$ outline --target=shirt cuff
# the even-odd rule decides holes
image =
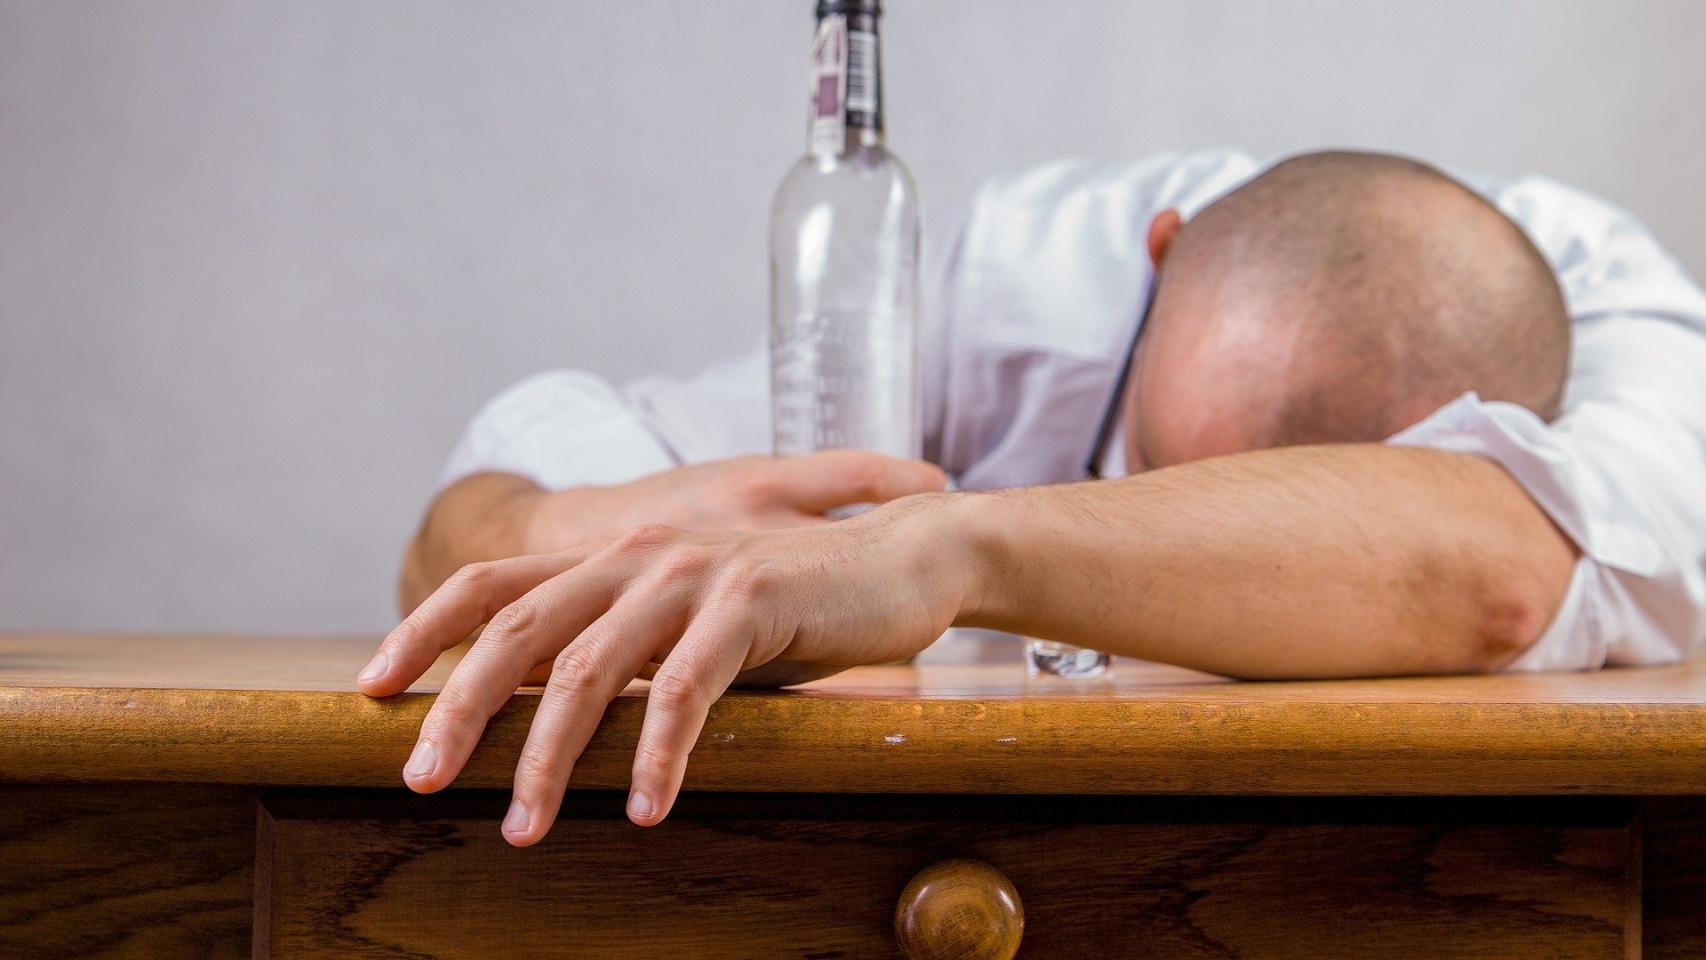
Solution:
[[[440,477],[439,490],[475,473],[502,472],[523,475],[547,490],[624,483],[677,465],[674,457],[619,394],[603,379],[578,371],[554,371],[533,376],[498,395],[479,412],[461,436]]]

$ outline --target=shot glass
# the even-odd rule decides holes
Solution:
[[[1032,677],[1052,676],[1073,679],[1092,679],[1106,676],[1111,669],[1112,659],[1111,654],[1058,642],[1026,638],[1025,649],[1027,674]]]

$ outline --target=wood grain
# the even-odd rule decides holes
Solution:
[[[9,786],[0,789],[0,958],[58,958],[229,960],[249,956],[255,797],[253,790],[200,786],[107,785],[90,787]]]
[[[1157,804],[1154,817],[1130,819],[1125,808],[1077,798],[1007,810],[971,800],[813,798],[778,810],[764,798],[687,796],[671,821],[648,831],[619,820],[621,796],[582,797],[571,818],[538,847],[514,851],[497,834],[504,797],[465,793],[456,805],[394,818],[382,798],[270,800],[269,928],[262,940],[276,957],[755,957],[875,957],[896,955],[890,919],[901,890],[922,867],[947,857],[967,856],[992,864],[1011,879],[1025,903],[1024,957],[1281,958],[1353,957],[1604,958],[1635,956],[1640,933],[1631,892],[1639,876],[1627,823],[1530,800],[1522,807],[1461,805],[1269,805]],[[1511,822],[1513,809],[1533,822]]]
[[[349,687],[376,638],[0,635],[0,957],[175,957],[298,956],[892,956],[894,906],[909,877],[944,857],[983,859],[1011,878],[1026,906],[1023,957],[1594,956],[1706,957],[1706,666],[1540,676],[1247,684],[1122,660],[1111,683],[1027,682],[1015,650],[979,643],[947,663],[864,668],[793,691],[732,694],[716,706],[689,767],[687,794],[663,828],[638,830],[620,815],[624,788],[644,707],[643,683],[619,698],[579,767],[565,823],[541,848],[515,852],[497,836],[504,795],[468,788],[440,795],[316,789],[269,794],[257,830],[255,785],[392,786],[451,655],[409,695],[373,702]],[[526,690],[498,715],[461,786],[506,787],[538,696]],[[1625,796],[1645,797],[1636,829]]]
[[[1023,901],[1010,881],[999,870],[982,862],[959,857],[935,862],[914,876],[903,888],[895,908],[894,928],[897,944],[904,960],[1012,960],[1021,945],[1024,926]]]
[[[1292,794],[1706,794],[1706,670],[1700,665],[1576,674],[1299,683],[1228,683],[1181,671],[1121,662],[1109,684],[1027,683],[1017,658],[1012,663],[862,668],[798,690],[731,693],[715,706],[687,771],[688,788],[725,791]],[[371,648],[371,637],[296,642],[288,638],[207,638],[13,637],[0,644],[0,781],[120,780],[360,786],[394,785],[431,698],[425,691],[377,702],[340,688]],[[576,789],[625,787],[644,708],[643,683],[619,698],[576,770]],[[471,787],[507,786],[538,695],[525,689],[497,716],[459,783]],[[169,685],[179,675],[213,686]]]

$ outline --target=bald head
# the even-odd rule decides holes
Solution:
[[[1483,199],[1433,168],[1401,157],[1333,151],[1285,160],[1213,204],[1174,232],[1171,221],[1159,218],[1150,238],[1161,262],[1156,302],[1138,354],[1129,443],[1134,462],[1157,466],[1224,453],[1290,444],[1382,440],[1471,389],[1486,399],[1516,402],[1547,418],[1556,412],[1569,362],[1569,318],[1551,269],[1518,227]]]

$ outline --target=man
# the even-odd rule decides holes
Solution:
[[[1116,171],[1061,165],[985,190],[927,283],[927,456],[971,492],[943,493],[937,467],[842,451],[793,460],[721,459],[767,446],[762,358],[721,366],[690,382],[644,381],[622,395],[579,374],[533,379],[493,403],[469,429],[405,564],[403,620],[359,679],[372,696],[400,692],[444,650],[490,621],[436,700],[404,775],[416,791],[440,790],[459,772],[493,712],[539,667],[549,680],[518,765],[505,836],[518,846],[538,842],[555,817],[574,763],[611,699],[636,675],[652,678],[628,810],[636,824],[656,824],[669,810],[709,706],[733,681],[786,682],[916,653],[952,624],[993,627],[1241,677],[1268,678],[1579,668],[1676,660],[1697,645],[1706,624],[1706,298],[1638,226],[1619,212],[1549,181],[1528,179],[1476,193],[1428,167],[1401,158],[1339,152],[1298,157],[1262,171],[1240,154],[1160,158]],[[1103,402],[1130,361],[1118,435],[1099,464],[1106,481],[1078,483]],[[852,520],[824,522],[827,509],[864,500],[886,504]],[[1152,285],[1155,301],[1134,355],[1126,351]]]

